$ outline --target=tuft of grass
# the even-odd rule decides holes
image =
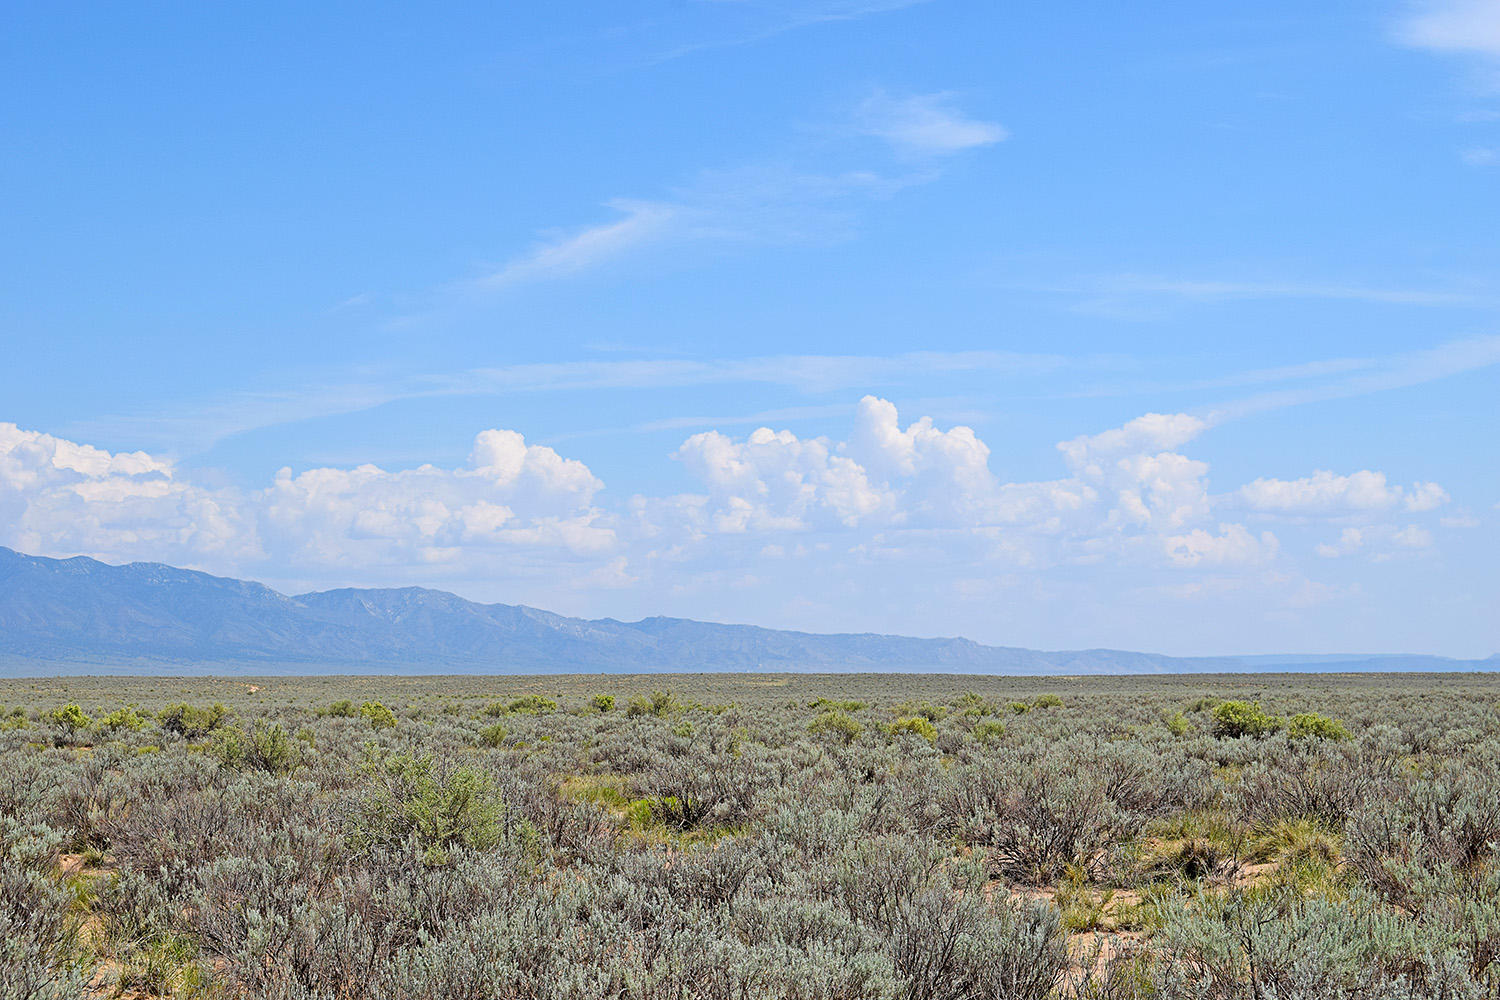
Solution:
[[[1182,887],[1167,881],[1157,881],[1146,884],[1139,889],[1140,900],[1117,905],[1112,915],[1113,928],[1120,930],[1153,933],[1160,931],[1164,923],[1164,912],[1174,906],[1184,893]]]
[[[625,818],[632,801],[625,792],[626,780],[622,775],[571,775],[564,779],[559,787],[559,793],[562,797],[576,801],[589,802]]]
[[[1087,886],[1082,872],[1074,869],[1058,888],[1053,901],[1061,913],[1063,927],[1070,933],[1086,933],[1104,929],[1106,925],[1106,913],[1114,896],[1114,890],[1093,891]]]
[[[1137,869],[1148,879],[1181,882],[1223,882],[1236,877],[1250,852],[1246,833],[1225,814],[1217,811],[1191,811],[1157,820],[1147,825],[1146,839],[1136,844]]]
[[[1256,837],[1252,845],[1252,856],[1257,860],[1276,864],[1271,882],[1293,889],[1300,894],[1314,893],[1331,897],[1341,897],[1347,893],[1348,876],[1344,864],[1342,834],[1312,819],[1279,822]]]

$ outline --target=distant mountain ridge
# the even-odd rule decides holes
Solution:
[[[64,559],[30,556],[0,546],[0,673],[115,672],[257,671],[270,673],[431,672],[494,673],[700,671],[941,671],[958,673],[1029,674],[1236,672],[1260,670],[1500,670],[1500,656],[1473,662],[1429,656],[1181,657],[1105,649],[1051,652],[982,645],[963,638],[928,639],[876,634],[817,634],[659,617],[632,622],[572,618],[524,606],[474,603],[447,592],[419,588],[330,590],[288,597],[263,585],[149,562],[113,566],[84,556]]]

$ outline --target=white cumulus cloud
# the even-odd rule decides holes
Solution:
[[[270,488],[249,500],[260,509],[266,543],[291,563],[317,565],[340,559],[349,565],[458,561],[488,547],[549,547],[577,554],[609,550],[615,538],[591,503],[602,485],[581,462],[563,458],[551,448],[526,444],[521,434],[508,430],[486,430],[476,436],[468,468],[446,469],[427,464],[410,470],[387,471],[370,464],[351,469],[319,468],[295,474],[287,467],[278,472]]]
[[[1057,445],[1073,469],[1087,469],[1100,463],[1122,455],[1175,449],[1193,440],[1208,428],[1208,421],[1196,416],[1182,413],[1172,414],[1149,413],[1130,421],[1123,426],[1092,435],[1083,435]]]
[[[1240,488],[1239,498],[1253,510],[1295,514],[1341,513],[1375,511],[1399,507],[1415,512],[1430,511],[1446,503],[1450,497],[1440,485],[1430,482],[1415,482],[1408,488],[1389,484],[1385,473],[1367,470],[1341,475],[1325,470],[1317,470],[1310,476],[1294,480],[1260,478]]]
[[[352,468],[282,469],[263,490],[211,489],[183,479],[169,461],[142,452],[114,453],[0,423],[0,542],[25,551],[56,555],[91,554],[107,558],[167,561],[233,573],[268,564],[280,572],[314,575],[373,565],[415,566],[444,562],[475,570],[507,553],[531,549],[553,550],[565,559],[612,551],[617,540],[592,502],[602,485],[582,463],[561,457],[551,448],[529,445],[514,431],[489,429],[476,437],[469,465],[455,470],[429,465],[391,472],[370,464]]]
[[[4,423],[0,425],[0,541],[25,551],[67,553],[102,551],[128,559],[158,558],[161,553],[190,562],[208,556],[245,559],[258,549],[253,520],[245,517],[234,495],[178,480],[172,463],[140,451],[115,453]]]
[[[1257,537],[1240,524],[1221,524],[1217,534],[1198,527],[1187,533],[1170,536],[1164,542],[1166,552],[1174,563],[1184,567],[1263,564],[1274,558],[1279,548],[1279,542],[1271,532],[1263,532]]]
[[[843,439],[763,426],[742,437],[710,430],[688,436],[672,455],[697,484],[690,492],[612,501],[588,466],[504,428],[480,431],[460,465],[388,469],[373,465],[279,470],[267,485],[234,489],[204,486],[163,458],[144,452],[113,452],[0,423],[0,544],[42,554],[161,560],[237,575],[329,582],[497,581],[524,578],[561,594],[610,589],[689,594],[701,585],[745,592],[764,586],[810,586],[814,578],[836,588],[910,587],[917,578],[992,579],[1073,566],[1099,567],[1101,573],[1217,574],[1221,583],[1239,572],[1284,573],[1287,556],[1277,535],[1235,522],[1229,510],[1291,519],[1328,514],[1343,532],[1311,550],[1329,558],[1362,553],[1375,560],[1434,546],[1433,524],[1413,523],[1450,500],[1435,482],[1392,485],[1383,472],[1316,473],[1298,480],[1262,478],[1224,494],[1210,493],[1210,465],[1184,451],[1211,423],[1192,414],[1148,413],[1109,430],[1060,442],[1057,478],[1008,481],[991,469],[992,448],[972,426],[941,426],[929,416],[903,421],[894,402],[871,395],[861,399]]]

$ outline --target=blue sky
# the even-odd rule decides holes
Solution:
[[[7,239],[0,243],[0,543],[38,554],[162,560],[297,589],[413,583],[588,616],[678,615],[818,630],[881,630],[1049,648],[1112,646],[1177,653],[1423,651],[1478,657],[1500,649],[1500,487],[1496,441],[1500,351],[1500,3],[1014,4],[886,0],[685,0],[552,6],[79,6],[18,12],[0,44],[1,185]]]

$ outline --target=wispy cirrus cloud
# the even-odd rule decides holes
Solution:
[[[1048,285],[1038,290],[1074,297],[1076,311],[1126,318],[1154,317],[1170,306],[1279,300],[1318,300],[1399,306],[1445,308],[1494,305],[1500,298],[1488,289],[1399,287],[1334,282],[1170,277],[1140,274],[1101,275]]]
[[[942,176],[931,161],[996,143],[1006,136],[1001,126],[969,117],[956,107],[955,95],[944,93],[893,96],[878,90],[845,115],[846,123],[831,130],[847,139],[852,135],[877,135],[902,157],[923,159],[921,164],[868,163],[832,169],[808,156],[793,156],[721,169],[708,169],[652,198],[619,197],[605,203],[615,217],[565,232],[545,234],[530,248],[460,284],[465,293],[491,293],[523,285],[579,276],[650,250],[697,245],[761,244],[766,245],[818,244],[845,239],[856,230],[860,209]],[[847,161],[855,151],[839,147],[837,156]]]
[[[1485,300],[1471,293],[1443,290],[1399,288],[1322,283],[1203,280],[1175,280],[1136,276],[1124,276],[1100,282],[1102,289],[1125,293],[1157,294],[1203,300],[1284,299],[1321,299],[1421,306],[1441,306],[1473,304]]]
[[[1412,6],[1396,24],[1395,36],[1402,44],[1442,52],[1476,54],[1489,57],[1500,57],[1500,4],[1492,0],[1429,0]]]
[[[855,125],[863,133],[880,138],[902,154],[926,157],[944,156],[997,143],[1009,137],[1007,131],[999,124],[970,117],[955,106],[955,95],[948,93],[919,94],[899,97],[878,90],[862,102],[855,115]]]
[[[1324,359],[1296,364],[1254,369],[1187,381],[1141,380],[1097,385],[1067,393],[1066,397],[1149,396],[1172,393],[1282,385],[1278,388],[1227,399],[1197,408],[1194,412],[1212,423],[1248,416],[1254,413],[1327,400],[1349,398],[1418,385],[1500,365],[1500,334],[1452,340],[1429,348],[1386,355]]]
[[[148,413],[115,415],[71,424],[68,433],[149,441],[157,449],[193,455],[228,437],[259,429],[360,412],[402,400],[518,393],[563,393],[616,389],[644,391],[714,385],[773,385],[808,393],[900,385],[924,376],[960,373],[987,373],[1000,377],[1035,376],[1094,361],[1071,359],[1056,354],[989,351],[925,351],[883,355],[768,355],[743,358],[683,358],[607,359],[478,367],[457,371],[356,379],[334,378],[273,391],[248,391],[208,400],[182,400],[180,405]],[[641,430],[665,429],[669,423],[642,425]],[[694,417],[684,427],[701,423]]]
[[[818,244],[838,241],[852,235],[860,206],[892,196],[904,188],[935,179],[932,175],[890,176],[867,170],[826,173],[800,171],[786,164],[765,164],[700,173],[692,182],[672,190],[660,200],[616,199],[605,204],[619,218],[542,239],[534,247],[462,285],[469,292],[489,293],[528,284],[573,278],[659,250],[664,252],[689,246],[772,245]]]
[[[1414,386],[1500,365],[1500,335],[1488,335],[1452,341],[1430,348],[1371,359],[1357,371],[1321,383],[1259,393],[1210,408],[1209,415],[1214,422],[1244,417],[1260,412],[1317,402],[1350,398]]]
[[[176,455],[201,453],[227,437],[264,428],[359,412],[402,400],[524,393],[561,393],[606,390],[651,390],[719,385],[773,385],[808,394],[901,387],[932,376],[990,375],[999,378],[1034,378],[1055,373],[1110,369],[1119,359],[994,351],[927,351],[879,355],[768,355],[743,358],[621,358],[479,367],[457,371],[358,379],[331,378],[275,391],[248,391],[206,400],[188,399],[152,412],[118,414],[70,424],[67,432],[84,437],[135,440]],[[1452,341],[1428,349],[1383,356],[1331,359],[1234,373],[1187,382],[1153,381],[1095,387],[1069,396],[1148,396],[1204,389],[1281,386],[1197,408],[1196,416],[1211,424],[1274,409],[1393,390],[1500,365],[1500,334]],[[712,423],[709,417],[668,416],[622,429],[647,432]]]
[[[532,281],[562,278],[574,275],[667,236],[682,222],[682,207],[665,203],[619,199],[609,203],[608,207],[620,213],[622,218],[545,240],[530,250],[475,280],[474,285],[482,290],[495,290]]]
[[[893,12],[929,3],[933,0],[698,0],[696,5],[732,11],[738,15],[731,27],[720,26],[705,37],[667,48],[650,59],[651,63],[662,63],[712,49],[750,45],[801,29],[822,25],[856,21],[866,17]]]

